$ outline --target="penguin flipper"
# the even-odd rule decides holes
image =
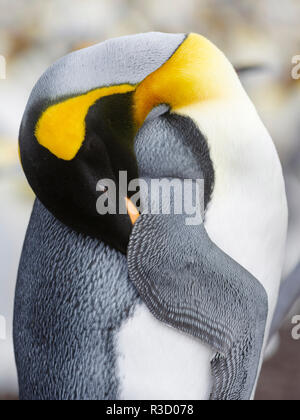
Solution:
[[[256,380],[264,338],[268,309],[268,299],[265,289],[252,275],[218,248],[209,238],[203,225],[188,227],[180,215],[144,215],[137,220],[132,232],[128,249],[128,264],[130,277],[148,308],[157,319],[183,332],[198,338],[215,349],[217,354],[212,362],[212,371],[214,378],[211,400],[244,400],[251,399]]]

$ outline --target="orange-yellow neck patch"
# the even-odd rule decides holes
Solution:
[[[136,87],[129,85],[119,85],[121,86],[106,87],[97,89],[85,94],[64,101],[55,105],[51,106],[43,113],[36,126],[35,135],[39,143],[57,157],[67,161],[72,160],[77,154],[82,145],[85,138],[86,128],[85,120],[91,106],[98,100],[103,97],[115,94],[123,94],[134,91]]]
[[[233,91],[237,89],[237,77],[231,64],[220,50],[204,37],[196,34],[190,34],[174,54],[163,66],[153,73],[148,76],[137,88],[135,95],[135,118],[138,125],[141,126],[150,111],[156,106],[163,103],[169,105],[174,110],[194,103],[221,98],[231,95]]]

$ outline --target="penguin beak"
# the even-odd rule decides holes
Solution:
[[[137,221],[140,216],[140,214],[136,207],[135,206],[130,199],[126,197],[125,199],[127,211],[131,221],[132,225],[134,225]]]

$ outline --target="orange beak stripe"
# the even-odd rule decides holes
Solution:
[[[127,211],[133,225],[134,225],[140,216],[140,214],[136,207],[135,206],[132,202],[131,200],[126,197],[126,199],[125,197]]]

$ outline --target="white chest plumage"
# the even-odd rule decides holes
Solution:
[[[287,225],[287,206],[284,181],[280,162],[273,142],[264,126],[261,122],[252,103],[245,97],[244,101],[225,106],[219,105],[207,105],[201,109],[200,113],[201,117],[196,118],[199,110],[195,109],[195,117],[208,142],[215,173],[215,183],[213,195],[207,211],[205,225],[207,232],[214,243],[256,277],[265,288],[269,298],[269,318],[272,317],[278,294],[278,290],[280,285],[285,248]]]
[[[179,113],[193,118],[207,139],[215,173],[215,183],[213,195],[206,214],[205,227],[210,237],[216,245],[238,262],[260,281],[266,290],[269,298],[269,314],[266,334],[267,338],[279,290],[287,226],[287,209],[282,171],[274,145],[250,101],[246,97],[242,102],[229,104],[213,103],[181,109]],[[121,386],[120,399],[208,399],[211,388],[210,362],[214,354],[213,350],[198,341],[160,323],[150,313],[143,303],[136,310],[134,316],[125,323],[118,334],[117,343],[119,355],[118,364]]]

